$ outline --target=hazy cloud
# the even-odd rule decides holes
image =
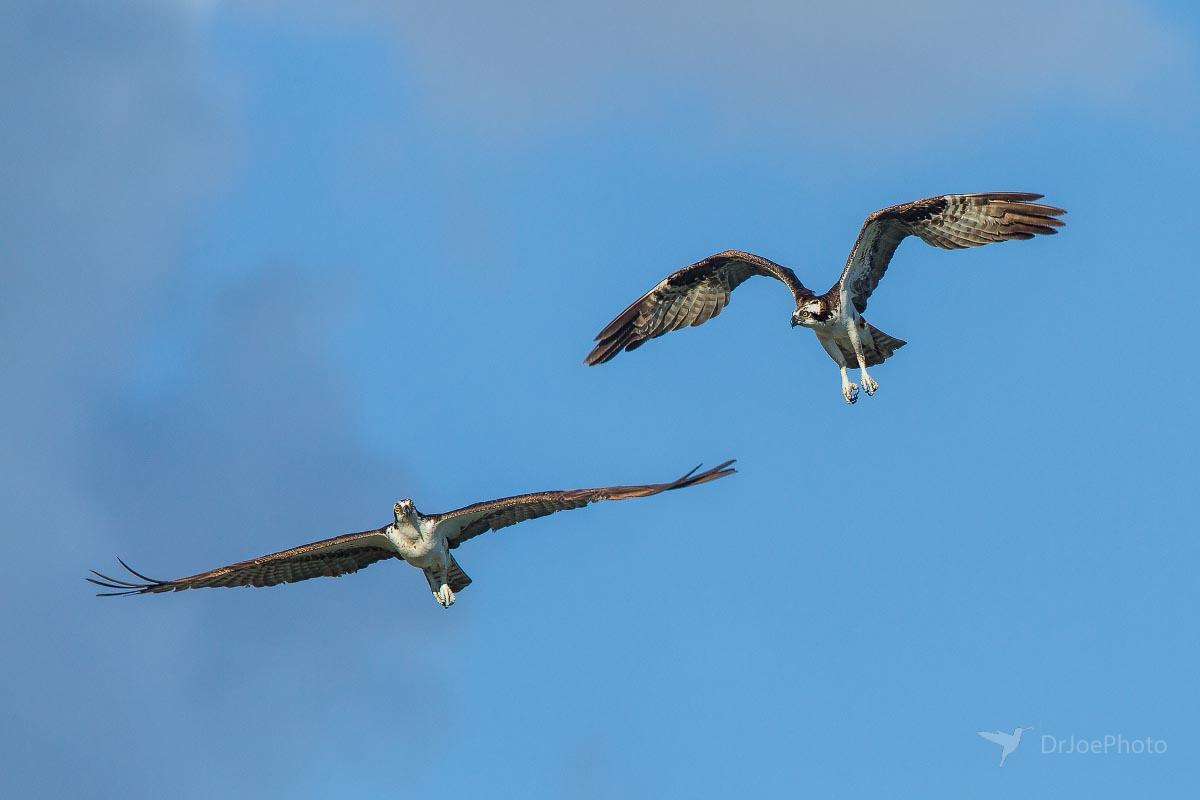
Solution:
[[[326,346],[348,295],[284,269],[261,272],[215,298],[191,293],[181,246],[231,166],[233,107],[210,56],[206,4],[147,2],[117,4],[20,2],[7,6],[0,34],[0,173],[0,217],[6,221],[0,259],[0,368],[4,376],[0,498],[5,510],[5,534],[16,559],[38,567],[7,575],[0,631],[9,646],[0,675],[5,686],[0,794],[14,797],[136,792],[170,783],[186,797],[281,787],[277,776],[305,774],[287,768],[311,746],[282,714],[303,681],[330,682],[333,675],[369,681],[382,666],[369,662],[346,666],[333,648],[300,654],[310,626],[332,628],[338,602],[312,602],[320,593],[291,593],[294,628],[273,639],[233,607],[114,605],[95,600],[82,580],[86,566],[109,567],[114,549],[167,570],[206,566],[199,559],[248,557],[270,544],[262,529],[314,538],[341,531],[347,507],[376,508],[362,528],[386,518],[396,465],[381,466],[363,446],[354,422],[353,393]],[[212,772],[205,759],[233,765],[249,751],[234,720],[252,705],[259,710],[258,732],[281,744],[251,769]],[[199,754],[163,728],[165,721],[204,732]],[[325,635],[363,642],[373,634],[369,625]],[[291,661],[287,674],[277,674],[280,659]],[[407,671],[421,684],[419,663]],[[375,504],[352,502],[368,493]]]
[[[621,111],[653,114],[653,97],[667,95],[710,109],[716,125],[755,131],[774,124],[829,137],[880,138],[896,126],[916,129],[969,122],[986,115],[1067,96],[1104,106],[1127,104],[1150,84],[1180,80],[1176,73],[1192,61],[1183,39],[1144,4],[1121,0],[1010,1],[998,4],[968,4],[939,0],[900,4],[879,0],[814,5],[771,0],[734,4],[664,0],[594,4],[544,2],[417,4],[358,0],[331,14],[320,4],[259,0],[236,6],[297,19],[345,22],[391,32],[434,108],[446,116],[494,135],[536,131]]]
[[[119,7],[86,3],[52,4],[25,2],[9,5],[0,54],[0,89],[7,101],[0,115],[0,217],[6,220],[2,265],[4,292],[0,294],[0,366],[7,377],[0,412],[8,428],[5,458],[22,465],[9,509],[41,508],[39,491],[61,499],[50,505],[81,502],[66,484],[61,465],[76,463],[88,414],[99,393],[129,366],[130,347],[175,268],[173,253],[190,211],[225,167],[228,146],[216,112],[219,94],[200,78],[203,57],[190,10],[165,4],[133,3]]]

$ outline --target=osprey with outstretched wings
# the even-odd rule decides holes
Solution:
[[[866,369],[883,362],[906,343],[866,323],[862,314],[901,241],[913,235],[938,248],[956,249],[1056,233],[1065,210],[1036,202],[1042,195],[1026,193],[987,193],[936,196],[883,209],[868,216],[836,284],[822,296],[805,287],[791,269],[756,255],[736,250],[721,252],[674,272],[627,308],[600,331],[586,361],[590,366],[607,362],[623,351],[636,349],[649,340],[680,328],[698,325],[718,315],[728,303],[733,289],[754,275],[773,277],[788,287],[796,303],[791,325],[810,328],[840,370],[843,395],[848,403],[857,401],[859,387],[848,379],[847,368],[859,367],[863,388],[870,396],[879,388]]]
[[[445,608],[455,601],[455,594],[472,582],[449,552],[475,536],[564,510],[580,508],[597,501],[644,497],[711,481],[734,473],[730,460],[702,473],[697,468],[669,483],[541,492],[482,502],[442,514],[425,515],[418,512],[410,499],[401,500],[394,505],[394,521],[379,529],[342,535],[174,580],[162,581],[147,577],[118,559],[137,581],[117,579],[92,571],[96,577],[85,580],[116,591],[99,593],[104,596],[169,592],[200,588],[251,586],[261,587],[325,576],[333,577],[351,573],[380,560],[400,558],[423,571],[435,598]]]

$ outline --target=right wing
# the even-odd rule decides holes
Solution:
[[[1052,235],[1065,223],[1056,217],[1066,213],[1063,209],[1034,202],[1042,198],[1041,194],[993,192],[934,196],[882,209],[869,215],[864,223],[838,283],[839,295],[844,291],[860,314],[866,310],[868,300],[885,273],[899,244],[908,236],[915,235],[930,245],[945,249],[970,248],[1001,241],[1029,239],[1038,234]]]
[[[620,500],[646,496],[708,482],[734,473],[730,460],[697,475],[698,466],[678,479],[667,483],[539,492],[477,503],[451,512],[430,516],[436,526],[443,529],[451,549],[459,546],[462,542],[488,531],[497,530],[523,521],[545,516],[561,511],[579,508],[600,500]]]
[[[299,581],[320,576],[334,577],[354,572],[379,560],[400,557],[381,529],[339,536],[174,580],[163,581],[150,578],[134,570],[118,558],[122,566],[142,582],[134,582],[113,578],[92,570],[96,578],[85,578],[96,585],[118,591],[97,593],[102,596],[167,592],[199,588],[250,586],[260,587]]]
[[[585,359],[588,366],[608,362],[623,350],[633,350],[651,339],[673,330],[701,324],[718,315],[729,301],[732,290],[753,275],[773,277],[788,286],[797,301],[813,294],[799,280],[791,269],[761,257],[741,251],[732,250],[719,253],[676,271],[645,294],[609,323],[596,337],[597,344]]]

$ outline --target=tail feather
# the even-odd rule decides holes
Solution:
[[[895,352],[908,343],[903,340],[888,335],[870,323],[865,323],[871,333],[871,342],[863,342],[863,354],[866,358],[866,366],[871,367],[888,360]],[[838,348],[841,352],[841,357],[846,360],[846,366],[851,368],[858,367],[858,356],[854,355],[854,350],[850,346],[850,342],[838,340]]]
[[[472,579],[464,572],[453,556],[451,555],[448,574],[448,583],[452,591],[456,593],[460,591],[471,583]]]
[[[868,323],[869,328],[874,345],[875,354],[868,361],[868,366],[873,366],[882,362],[893,355],[894,351],[906,345],[906,341],[893,337],[881,331]]]
[[[470,584],[472,580],[462,569],[455,558],[451,555],[445,581],[450,587],[451,591],[456,593]],[[423,571],[432,592],[436,593],[441,586],[442,582],[439,571],[431,568],[425,568]]]
[[[863,342],[864,350],[867,366],[874,366],[880,364],[893,355],[894,351],[904,346],[906,342],[886,334],[874,326],[867,323],[867,327],[870,333],[871,342]],[[848,340],[844,341],[838,340],[837,344],[848,367],[855,369],[858,365],[857,358]]]

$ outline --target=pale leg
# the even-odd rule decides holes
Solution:
[[[862,385],[868,395],[873,395],[878,388],[878,384],[871,377],[868,373],[866,361],[863,351],[859,330],[853,319],[848,324],[849,337],[859,365]]]
[[[848,368],[843,364],[840,368],[842,391],[844,397],[848,403],[853,404],[857,401],[859,386],[851,382],[848,376]]]
[[[833,340],[817,334],[817,338],[822,346],[839,367],[840,372],[842,393],[847,403],[853,404],[857,401],[859,387],[849,380],[846,363],[841,350]]]

